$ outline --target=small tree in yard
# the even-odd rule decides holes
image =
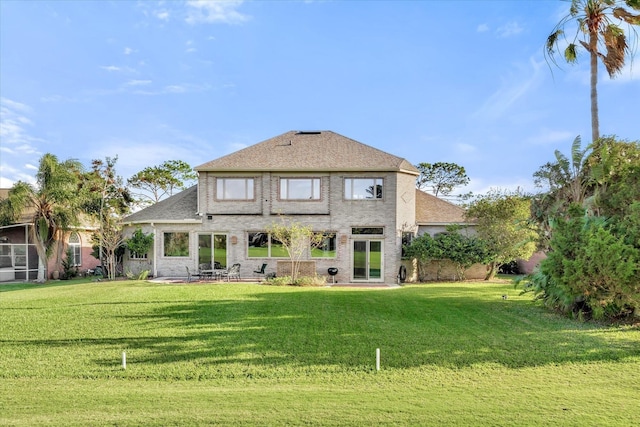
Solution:
[[[461,228],[455,225],[447,227],[447,232],[437,234],[435,237],[425,234],[413,240],[410,245],[406,248],[406,255],[417,259],[419,263],[419,280],[425,280],[422,270],[426,267],[426,262],[433,261],[438,263],[438,270],[436,274],[436,280],[441,279],[442,260],[449,260],[455,265],[457,280],[465,280],[465,270],[477,263],[486,263],[490,261],[490,254],[485,243],[480,239],[460,233]]]
[[[300,263],[309,251],[322,245],[324,239],[327,234],[314,232],[310,226],[306,226],[294,221],[287,223],[283,218],[280,224],[273,223],[267,230],[273,240],[279,241],[288,253],[291,263],[291,284],[296,283],[298,278]]]
[[[480,238],[486,242],[488,251],[491,255],[490,269],[485,279],[489,280],[493,278],[501,265],[519,258],[529,259],[536,249],[537,232],[529,225],[531,200],[518,193],[513,193],[494,191],[478,198],[471,203],[466,213],[467,218],[476,223],[476,230]]]
[[[132,199],[128,191],[123,185],[121,177],[116,174],[115,167],[118,158],[107,157],[105,161],[99,160],[92,160],[92,170],[84,176],[81,190],[81,194],[85,211],[98,221],[99,228],[94,235],[93,239],[98,248],[98,256],[102,263],[106,265],[109,279],[115,279],[118,260],[117,253],[123,249],[124,238],[120,218],[128,212]]]

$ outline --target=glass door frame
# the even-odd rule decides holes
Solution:
[[[353,238],[351,245],[351,254],[352,258],[351,265],[351,273],[352,281],[357,282],[384,282],[384,239],[376,238]],[[356,277],[356,268],[364,268],[364,275]],[[360,243],[365,243],[364,251],[357,250],[356,245]],[[365,265],[359,265],[362,260],[362,255],[357,255],[364,252],[364,257]]]
[[[223,237],[224,244],[225,246],[224,251],[225,255],[224,263],[221,262],[221,268],[223,269],[227,268],[228,264],[228,246],[229,242],[227,233],[205,232],[197,232],[198,253],[197,254],[198,264],[207,263],[211,264],[212,268],[215,268],[216,254],[216,236]],[[201,238],[206,236],[209,240],[209,247],[210,255],[208,260],[202,260],[202,252],[203,246],[201,246]],[[219,257],[217,261],[222,261]]]

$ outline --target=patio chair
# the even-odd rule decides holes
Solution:
[[[234,278],[238,281],[240,281],[240,270],[241,264],[237,263],[231,266],[228,270],[222,272],[221,277],[226,279],[228,282],[233,278]]]
[[[199,273],[191,273],[188,266],[186,266],[187,276],[187,283],[190,283],[193,277],[201,278],[201,274]]]
[[[253,273],[259,276],[265,276],[265,272],[267,265],[267,263],[263,263],[259,269],[258,270],[254,270]]]

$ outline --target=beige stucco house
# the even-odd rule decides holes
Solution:
[[[36,280],[39,266],[39,258],[34,244],[31,239],[30,229],[32,225],[30,222],[33,211],[28,209],[16,223],[0,227],[0,282],[27,281]],[[92,237],[95,227],[88,225],[89,221],[83,221],[83,225],[76,226],[60,234],[53,251],[45,267],[45,278],[57,278],[63,270],[62,262],[66,257],[66,249],[71,249],[73,259],[71,263],[81,274],[96,267],[101,262],[93,256]],[[0,200],[8,197],[9,189],[0,189]]]

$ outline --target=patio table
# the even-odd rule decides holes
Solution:
[[[205,270],[201,270],[200,273],[203,277],[214,278],[212,279],[220,280],[223,271],[225,271],[226,270],[214,269],[207,269]]]

